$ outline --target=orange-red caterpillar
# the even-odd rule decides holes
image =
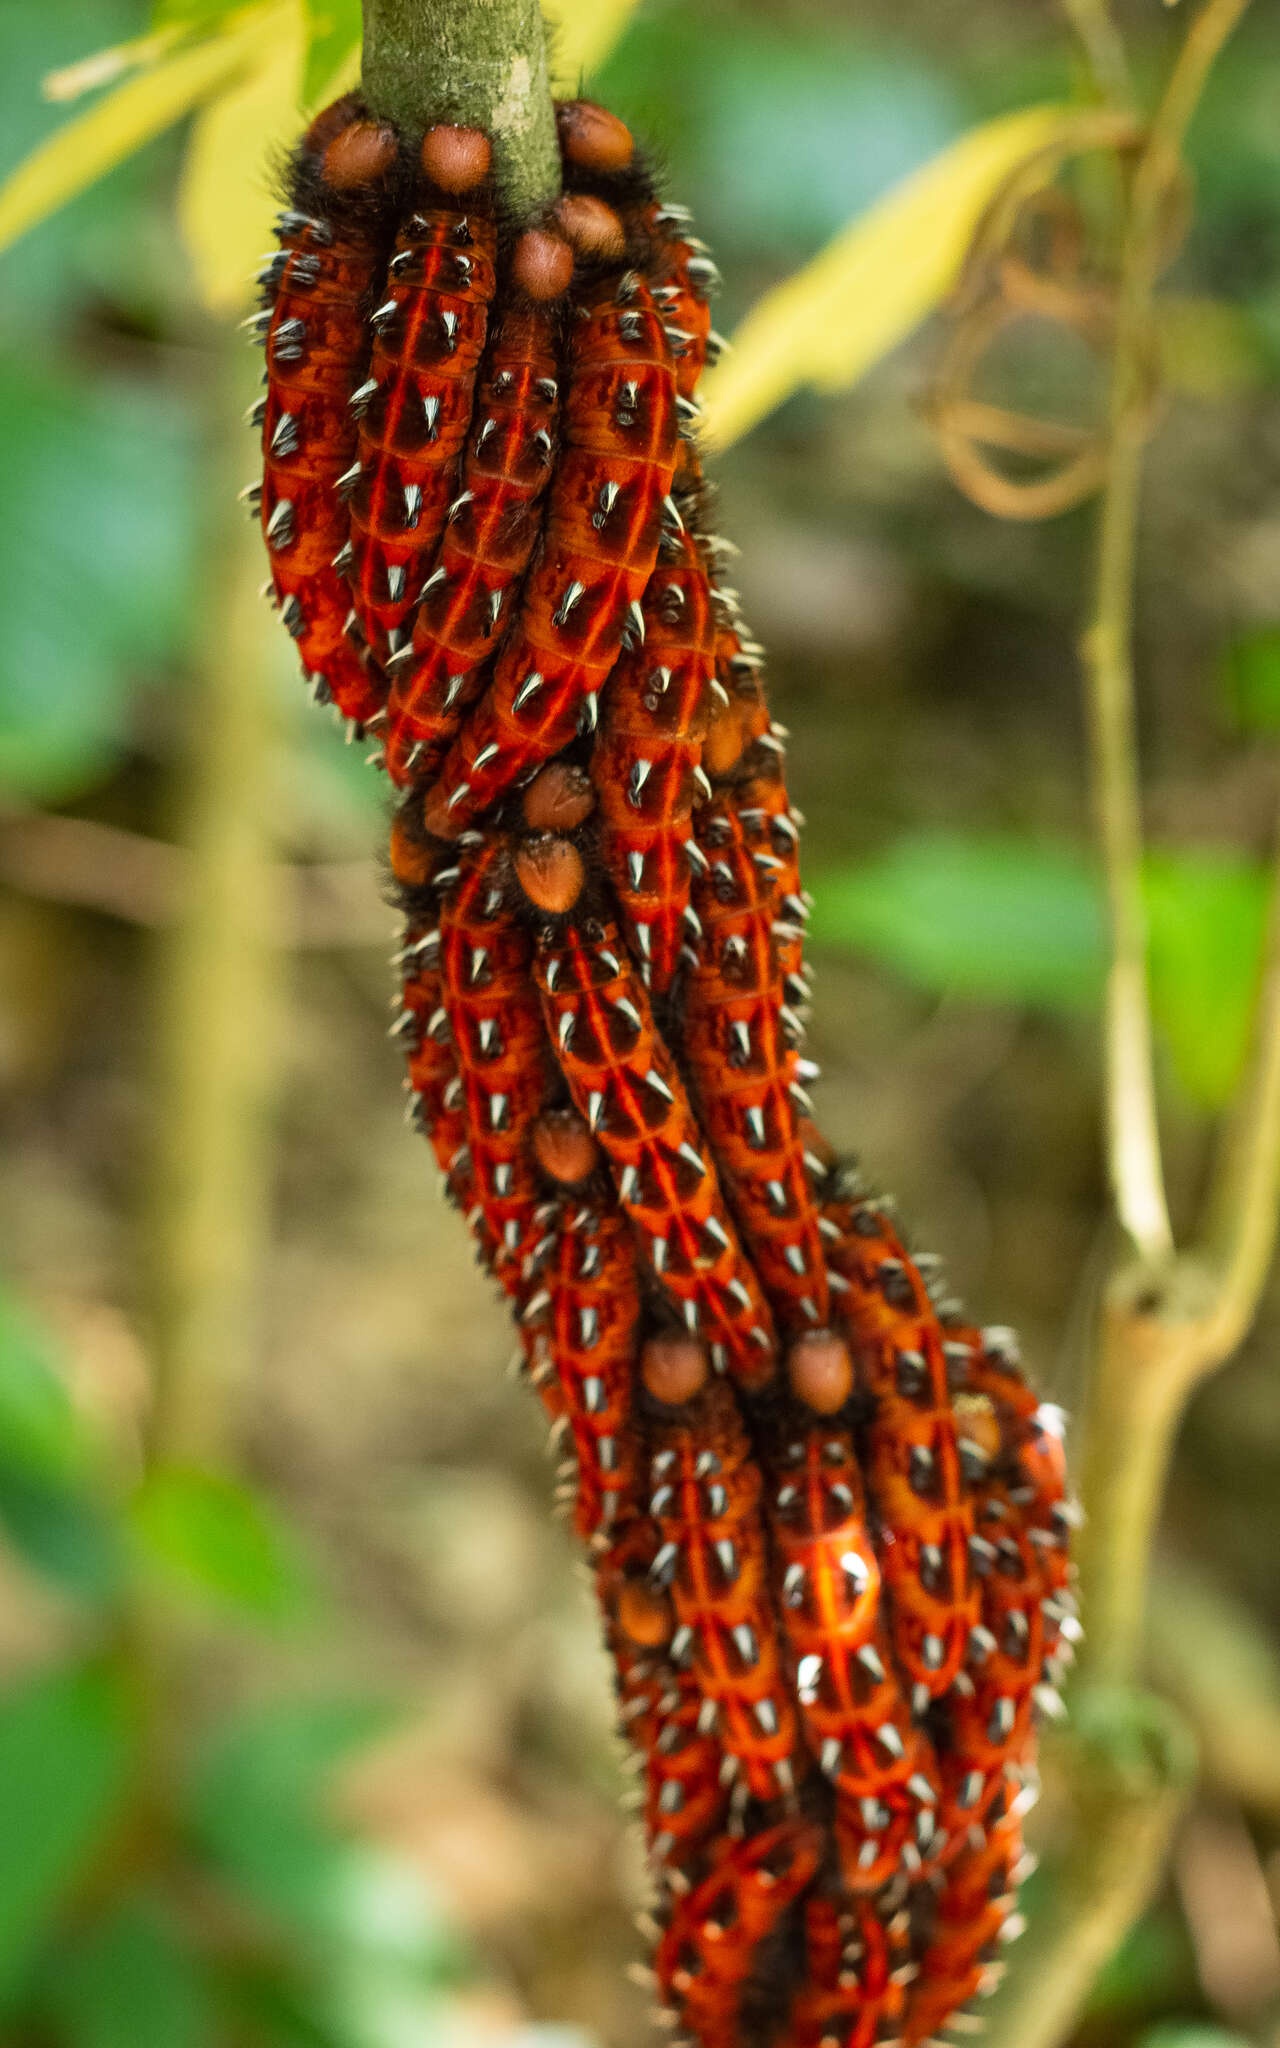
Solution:
[[[945,1876],[937,1900],[933,1931],[921,1952],[919,1973],[908,1999],[901,2037],[905,2048],[921,2048],[939,2036],[971,1998],[993,1991],[1003,1972],[992,1953],[1021,1930],[1021,1920],[1012,1910],[1022,1859],[1020,1823],[1012,1811],[992,1824],[985,1840],[968,1843]]]
[[[831,1292],[818,1202],[812,1190],[801,1124],[811,1108],[803,1083],[808,1071],[794,1047],[801,1023],[785,1002],[775,925],[786,922],[775,888],[779,862],[769,841],[769,819],[731,793],[704,808],[695,824],[706,867],[693,880],[693,902],[702,930],[687,980],[685,1049],[702,1118],[749,1248],[777,1317],[788,1331],[825,1327],[831,1316]]]
[[[345,543],[348,520],[336,487],[354,452],[355,424],[346,404],[369,355],[364,311],[393,233],[385,180],[397,149],[376,146],[388,132],[360,119],[359,102],[351,95],[318,116],[294,159],[286,208],[276,224],[280,250],[262,273],[264,308],[255,321],[266,351],[266,394],[251,414],[261,428],[264,465],[259,506],[277,603],[317,697],[334,703],[344,718],[363,724],[380,710],[386,696],[386,679],[345,634],[351,595],[334,562]],[[373,136],[375,145],[360,157],[358,142]],[[335,167],[341,183],[325,173]]]
[[[535,965],[550,1039],[577,1107],[596,1135],[614,1176],[619,1198],[640,1235],[648,1264],[662,1289],[678,1303],[689,1331],[707,1337],[714,1361],[746,1386],[761,1386],[774,1372],[772,1322],[753,1270],[745,1257],[674,1061],[655,1029],[646,992],[615,928],[603,925],[546,932],[540,941]]]
[[[407,1086],[413,1123],[427,1134],[453,1199],[468,1207],[472,1179],[463,1090],[443,1002],[443,986],[439,963],[440,932],[437,925],[425,929],[411,922],[399,956],[403,977],[400,1008],[391,1028],[407,1045]]]
[[[804,1971],[786,2027],[780,2037],[780,2048],[871,2048],[898,2035],[906,1997],[905,1987],[916,1972],[910,1959],[909,1914],[900,1910],[886,1923],[872,1905],[862,1900],[839,1901],[821,1895],[809,1898],[804,1907]]]
[[[882,1601],[881,1571],[869,1530],[862,1480],[851,1436],[843,1431],[813,1426],[792,1441],[779,1465],[769,1505],[777,1559],[779,1610],[788,1644],[804,1734],[825,1775],[857,1812],[867,1837],[881,1832],[876,1808],[889,1790],[904,1790],[926,1812],[936,1804],[933,1751],[912,1723],[897,1677]]]
[[[714,627],[707,576],[691,538],[675,530],[643,597],[644,640],[622,655],[610,678],[591,767],[601,818],[600,848],[644,982],[657,995],[669,990],[687,935],[691,862],[700,857],[692,837],[691,814],[700,792],[701,756],[714,680]]]
[[[395,781],[426,780],[483,684],[482,667],[502,636],[538,535],[538,506],[552,473],[559,413],[558,311],[535,303],[508,306],[490,337],[477,380],[475,409],[462,467],[461,488],[448,517],[436,562],[427,577],[414,623],[412,645],[392,659],[386,764]]]
[[[656,1583],[669,1587],[680,1627],[669,1648],[675,1662],[688,1660],[703,1695],[716,1712],[719,1737],[726,1754],[737,1759],[751,1794],[765,1800],[792,1793],[805,1770],[795,1708],[786,1685],[769,1586],[766,1542],[761,1505],[762,1481],[730,1388],[713,1380],[677,1420],[654,1425],[651,1434],[653,1491],[648,1505],[663,1542],[651,1568]]]
[[[674,1904],[657,1949],[655,1963],[660,1994],[703,2048],[739,2048],[741,2003],[763,1947],[775,1934],[814,1878],[820,1858],[819,1830],[799,1820],[790,1820],[742,1840],[726,1839],[719,1847],[713,1869],[704,1880]]]
[[[633,1239],[625,1221],[615,1214],[599,1216],[587,1208],[576,1208],[559,1218],[545,1257],[533,1256],[536,1276],[521,1315],[532,1339],[531,1376],[557,1419],[564,1417],[577,1457],[575,1527],[584,1541],[610,1526],[637,1494],[636,1446],[632,1410],[640,1306]]]
[[[960,1674],[947,1699],[951,1752],[944,1761],[943,1779],[945,1798],[957,1833],[983,1818],[1010,1781],[1017,1787],[1019,1767],[1028,1760],[1033,1744],[1033,1719],[1042,1685],[1045,1583],[1032,1542],[1003,1489],[994,1486],[985,1492],[978,1519],[982,1561],[980,1618],[970,1633],[966,1670]]]
[[[622,1730],[643,1759],[645,1831],[654,1875],[660,1884],[687,1888],[689,1866],[723,1830],[731,1795],[720,1773],[724,1756],[713,1725],[717,1714],[703,1698],[692,1671],[673,1665],[667,1652],[676,1625],[669,1593],[652,1581],[651,1568],[662,1539],[651,1517],[634,1519],[597,1566],[597,1586],[608,1645],[614,1660]]]
[[[425,802],[428,828],[444,837],[456,833],[518,779],[572,739],[582,717],[594,724],[597,695],[627,638],[644,631],[639,602],[656,560],[665,500],[670,492],[677,438],[676,380],[648,284],[628,272],[573,309],[561,451],[548,499],[548,524],[540,556],[529,575],[518,616],[497,660],[493,683],[454,743]]]
[[[530,979],[531,941],[508,903],[507,851],[501,839],[461,846],[456,869],[435,873],[435,884],[442,891],[439,949],[443,1007],[460,1073],[475,1204],[490,1245],[495,1272],[509,1293],[522,1297],[524,1262],[539,1234],[538,1212],[543,1196],[530,1156],[531,1131],[546,1094],[548,1072],[540,1007]]]
[[[461,452],[471,421],[474,380],[487,330],[488,305],[494,294],[495,231],[482,193],[466,208],[427,187],[420,205],[401,226],[390,261],[385,297],[369,316],[374,337],[368,377],[349,397],[359,421],[356,459],[337,486],[349,503],[350,544],[340,559],[351,584],[352,600],[364,637],[381,660],[398,651],[437,549],[455,492]]]
[[[840,1303],[874,1410],[866,1429],[867,1487],[874,1513],[895,1538],[881,1558],[894,1609],[894,1649],[912,1684],[912,1704],[920,1708],[946,1691],[961,1669],[979,1605],[971,1482],[985,1476],[985,1461],[967,1471],[949,1375],[967,1375],[969,1350],[944,1332],[920,1274],[884,1215],[872,1203],[856,1202],[831,1211],[840,1236],[829,1248],[832,1263],[851,1284]]]

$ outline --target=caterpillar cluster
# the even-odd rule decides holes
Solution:
[[[625,1736],[635,1750],[657,1904],[652,1965],[666,2018],[700,2048],[858,2048],[930,2042],[996,1981],[1025,1857],[1019,1828],[1035,1789],[1035,1738],[1076,1636],[1060,1429],[1026,1384],[1008,1332],[975,1330],[812,1122],[798,832],[756,645],[725,582],[696,440],[698,376],[719,347],[707,305],[717,272],[683,210],[662,203],[623,123],[590,102],[558,107],[565,196],[534,220],[512,221],[498,206],[484,134],[443,124],[412,144],[349,96],[319,116],[297,149],[257,325],[267,354],[260,511],[276,601],[316,694],[369,735],[399,796],[389,853],[406,919],[396,1023],[407,1052],[411,1109],[517,1321],[523,1369],[567,1449],[566,1496],[593,1572]]]

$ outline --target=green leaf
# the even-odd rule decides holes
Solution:
[[[84,1439],[64,1378],[55,1365],[52,1341],[7,1289],[0,1285],[0,1460],[40,1480],[64,1479],[81,1469],[84,1461]]]
[[[306,106],[313,108],[337,93],[336,80],[359,50],[362,32],[362,11],[360,0],[306,0],[308,44],[303,81],[303,99]]]
[[[195,1776],[190,1793],[192,1825],[207,1852],[239,1890],[297,1933],[328,1938],[345,1923],[348,1867],[352,1851],[325,1813],[325,1792],[332,1771],[350,1752],[386,1729],[387,1710],[368,1701],[316,1699],[288,1702],[247,1714],[218,1734]]]
[[[1149,921],[1149,960],[1153,1015],[1181,1090],[1193,1104],[1211,1111],[1225,1106],[1234,1094],[1248,1055],[1269,897],[1269,876],[1258,864],[1228,852],[1151,854],[1146,865],[1145,890]]]
[[[0,1697],[0,2008],[10,2002],[35,1948],[62,1903],[101,1844],[120,1809],[132,1758],[133,1738],[123,1701],[115,1683],[99,1669],[69,1668],[38,1676]]]
[[[0,501],[0,614],[5,618],[5,660],[0,669],[0,788],[44,801],[68,797],[93,782],[124,746],[128,731],[131,682],[139,666],[170,651],[184,633],[193,576],[198,495],[194,487],[196,438],[187,411],[155,387],[78,383],[20,360],[0,357],[0,438],[5,450],[5,490]]]
[[[68,121],[21,162],[0,188],[0,250],[7,246],[225,85],[235,76],[252,51],[253,29],[242,26],[236,31],[179,51],[111,91],[88,110]]]
[[[983,212],[1016,171],[1033,185],[1046,183],[1067,150],[1114,141],[1119,131],[1115,117],[1051,104],[1000,116],[970,131],[856,217],[825,250],[762,298],[732,336],[733,349],[705,381],[706,430],[717,446],[728,446],[806,382],[827,393],[850,386],[902,340],[952,289]]]
[[[1258,628],[1237,638],[1228,649],[1224,663],[1224,690],[1229,710],[1235,723],[1246,733],[1272,734],[1280,729],[1280,624]]]
[[[130,1506],[130,1522],[143,1556],[179,1585],[211,1597],[215,1603],[260,1620],[277,1623],[295,1620],[312,1606],[311,1591],[292,1544],[268,1504],[248,1487],[226,1475],[172,1466],[153,1469]]]
[[[163,1911],[155,1903],[141,1899],[126,1902],[104,1922],[91,1926],[75,1943],[62,1946],[52,1959],[45,2001],[66,2048],[208,2048],[214,2039],[214,2016],[206,1973]]]
[[[117,1528],[103,1508],[62,1484],[46,1482],[11,1466],[0,1453],[0,1528],[24,1564],[76,1599],[101,1607],[118,1595],[122,1581],[122,1555]]]
[[[1137,2048],[1254,2048],[1248,2036],[1196,2019],[1166,2021],[1147,2030],[1139,2037]]]
[[[1078,852],[1020,840],[930,833],[901,839],[878,859],[859,868],[819,874],[813,885],[816,901],[809,933],[815,942],[865,951],[923,987],[980,1000],[1060,1009],[1086,1006],[1098,997],[1104,960],[1103,926],[1096,888],[1087,865]]]
[[[979,1000],[1069,1011],[1096,1004],[1105,971],[1105,922],[1096,874],[1084,853],[1017,839],[930,833],[907,837],[864,866],[818,875],[810,934],[815,941],[863,951],[925,989]],[[1179,1090],[1194,1106],[1215,1111],[1231,1100],[1248,1054],[1269,896],[1269,875],[1259,864],[1227,851],[1185,849],[1150,854],[1145,871],[1152,1014]]]

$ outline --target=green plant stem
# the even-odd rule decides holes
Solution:
[[[556,197],[560,189],[560,162],[548,76],[545,33],[538,0],[364,0],[363,89],[372,109],[413,134],[438,120],[451,120],[485,129],[493,139],[497,180],[506,206],[517,216],[533,213]]]
[[[1276,1199],[1280,1194],[1280,1045],[1279,934],[1274,929],[1253,1086],[1232,1173],[1235,1209],[1224,1229],[1230,1248],[1223,1262],[1197,1254],[1175,1262],[1160,1159],[1141,885],[1142,848],[1134,709],[1132,602],[1136,526],[1149,401],[1153,296],[1167,241],[1167,210],[1179,176],[1184,135],[1215,56],[1249,0],[1208,0],[1187,35],[1134,172],[1122,245],[1110,407],[1110,443],[1100,522],[1093,613],[1082,647],[1089,702],[1094,801],[1111,913],[1113,956],[1105,1008],[1108,1156],[1118,1215],[1137,1257],[1114,1273],[1101,1304],[1098,1353],[1086,1418],[1084,1492],[1089,1520],[1081,1546],[1091,1668],[1113,1683],[1130,1683],[1138,1670],[1147,1569],[1178,1415],[1192,1386],[1237,1344],[1254,1312],[1274,1240]]]
[[[1153,288],[1156,273],[1148,180],[1140,165],[1131,195],[1117,305],[1109,411],[1109,439],[1099,523],[1092,612],[1080,649],[1086,679],[1094,808],[1110,918],[1111,956],[1105,995],[1105,1037],[1107,1156],[1116,1214],[1143,1261],[1158,1267],[1173,1250],[1160,1151],[1146,959],[1146,920],[1142,894],[1142,841],[1134,687],[1132,598],[1138,510],[1148,409],[1142,382],[1149,362]]]
[[[1071,22],[1083,48],[1099,97],[1114,105],[1127,108],[1131,103],[1132,92],[1129,68],[1124,43],[1114,24],[1106,0],[1063,0],[1064,11]]]
[[[158,944],[156,1137],[146,1245],[156,1371],[150,1454],[210,1460],[225,1451],[237,1386],[252,1356],[256,1280],[261,1268],[269,1183],[270,1112],[279,1075],[281,1034],[277,1026],[280,915],[271,829],[272,692],[268,683],[279,629],[256,593],[262,570],[261,536],[234,501],[247,458],[238,413],[252,385],[253,367],[238,337],[218,338],[222,354],[211,380],[212,507],[206,558],[217,566],[194,643],[197,678],[180,789],[178,839],[190,852],[190,888],[185,915]]]

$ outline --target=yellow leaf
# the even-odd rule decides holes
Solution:
[[[1020,165],[1027,164],[1033,183],[1045,183],[1066,151],[1116,140],[1116,117],[1050,104],[1002,116],[966,134],[856,217],[817,257],[763,297],[747,315],[732,339],[732,349],[703,385],[707,437],[721,448],[736,440],[804,383],[830,392],[852,384],[896,345],[947,295],[957,277],[982,212]]]
[[[596,70],[616,45],[637,5],[637,0],[543,0],[549,31],[549,53],[553,86],[558,92],[575,93],[581,80]]]
[[[42,81],[42,93],[47,100],[62,102],[72,100],[108,84],[128,71],[151,66],[183,39],[183,32],[176,24],[167,28],[103,49],[47,74]]]
[[[0,188],[0,249],[4,248],[233,79],[252,48],[255,28],[243,23],[236,31],[224,33],[175,55],[118,88],[86,112],[65,124],[26,158]]]
[[[301,0],[282,0],[259,27],[255,40],[253,69],[203,111],[193,126],[179,186],[179,221],[201,299],[212,312],[224,314],[240,308],[250,296],[253,273],[272,240],[272,223],[280,201],[273,183],[277,159],[296,139],[307,32]]]

